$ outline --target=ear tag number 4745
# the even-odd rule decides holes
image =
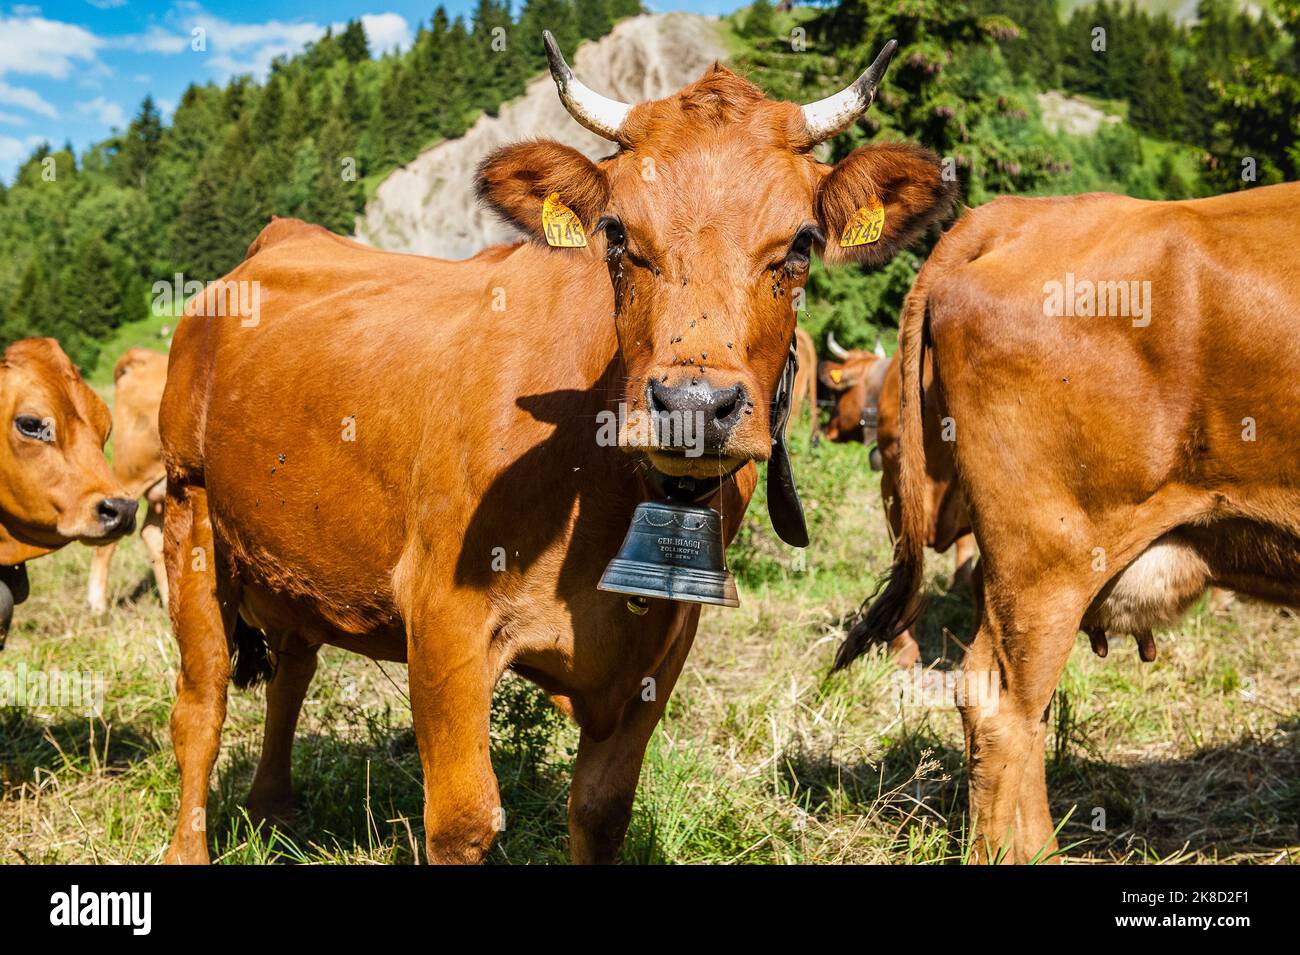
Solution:
[[[841,235],[839,243],[841,247],[852,247],[876,243],[881,237],[885,221],[885,210],[879,197],[873,197],[867,205],[858,209],[850,218]]]

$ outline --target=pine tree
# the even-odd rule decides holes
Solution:
[[[612,19],[616,21],[626,17],[639,15],[643,12],[641,0],[610,0],[610,12]]]
[[[743,32],[745,36],[760,40],[769,40],[773,38],[776,29],[775,25],[774,10],[769,0],[754,0],[747,13],[744,21]]]
[[[321,132],[320,143],[320,171],[311,191],[307,215],[309,219],[339,233],[346,234],[351,233],[359,206],[359,185],[355,176],[355,164],[347,162],[356,153],[344,124],[336,118],[327,123]]]
[[[1169,138],[1176,134],[1178,120],[1184,109],[1183,92],[1168,47],[1154,44],[1142,59],[1130,103],[1130,120],[1137,127],[1160,137]]]
[[[596,39],[608,33],[612,26],[612,19],[609,7],[608,0],[575,0],[575,13],[578,33],[584,39]]]
[[[149,172],[158,158],[159,144],[162,137],[162,125],[161,118],[151,96],[146,96],[141,105],[139,112],[119,139],[118,149],[112,165],[118,182],[124,185],[144,187]]]
[[[92,367],[100,346],[127,317],[123,277],[107,245],[100,236],[92,235],[80,242],[75,251],[66,284],[65,310],[60,317],[58,337],[73,360],[85,367]]]
[[[358,20],[349,20],[338,41],[339,48],[346,59],[352,63],[357,63],[370,58],[368,39],[363,24]]]

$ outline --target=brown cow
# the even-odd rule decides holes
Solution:
[[[858,442],[870,446],[876,443],[879,398],[884,382],[887,358],[878,337],[874,350],[847,350],[837,343],[832,332],[828,333],[826,346],[836,360],[824,360],[818,367],[819,382],[835,399],[835,409],[826,428],[826,438],[836,442]],[[873,470],[880,470],[879,456],[872,453],[871,460]]]
[[[1107,194],[1051,199],[1002,198],[970,214],[940,241],[906,301],[902,331],[901,488],[903,527],[890,582],[836,659],[847,665],[871,639],[890,639],[913,619],[923,568],[926,449],[921,395],[925,353],[932,359],[938,408],[956,424],[955,459],[982,556],[976,575],[978,629],[964,665],[967,676],[959,701],[966,733],[975,856],[1022,861],[1057,850],[1045,786],[1043,748],[1049,703],[1079,629],[1143,633],[1173,621],[1213,583],[1289,607],[1300,607],[1300,405],[1293,400],[1300,364],[1294,309],[1300,294],[1300,257],[1294,239],[1300,184],[1290,183],[1200,200],[1155,203]]]
[[[972,579],[977,549],[963,492],[957,480],[951,439],[944,440],[945,426],[938,411],[932,388],[926,394],[925,423],[924,427],[926,463],[924,502],[926,509],[926,546],[941,554],[953,546],[955,558],[950,592],[969,588]],[[881,492],[892,537],[896,542],[902,531],[902,510],[897,490],[899,486],[899,414],[901,375],[897,358],[890,360],[878,402],[880,416],[876,439],[881,458]],[[909,666],[919,658],[919,650],[909,627],[891,641],[890,649],[900,666]],[[1134,634],[1141,659],[1149,663],[1156,659],[1156,644],[1150,631]],[[1100,657],[1107,657],[1109,650],[1108,636],[1101,627],[1089,631],[1092,649]],[[1210,606],[1221,610],[1233,601],[1232,591],[1215,588]],[[927,355],[923,380],[926,388],[931,388],[932,368]]]
[[[115,391],[113,414],[113,471],[129,496],[146,500],[146,511],[140,534],[151,562],[160,597],[166,605],[166,572],[162,554],[162,510],[165,493],[165,479],[158,428],[158,413],[167,374],[168,355],[137,347],[129,350],[120,358],[114,369]],[[94,549],[87,591],[87,604],[97,613],[105,610],[110,563],[118,542],[114,540]]]
[[[582,729],[569,801],[570,850],[576,862],[612,861],[625,835],[644,751],[694,638],[699,605],[621,597],[596,590],[603,568],[618,550],[635,506],[665,486],[690,487],[724,514],[725,536],[733,536],[755,483],[755,462],[773,455],[772,405],[796,326],[792,302],[817,247],[830,260],[882,264],[949,209],[952,197],[935,157],[910,144],[863,145],[832,168],[814,158],[813,146],[851,125],[869,104],[895,44],[847,91],[809,106],[768,100],[759,89],[720,66],[668,99],[628,107],[599,96],[576,80],[547,33],[552,75],[573,118],[620,146],[599,164],[553,141],[501,148],[479,169],[478,194],[534,239],[456,263],[376,251],[295,221],[273,222],[227,282],[257,283],[262,313],[242,319],[197,317],[217,312],[209,294],[194,302],[176,334],[160,421],[168,483],[164,541],[172,619],[182,655],[171,727],[181,771],[181,797],[169,861],[207,861],[202,819],[232,676],[240,684],[266,670],[264,633],[276,658],[263,749],[249,799],[254,817],[271,818],[291,809],[290,754],[296,718],[322,643],[408,664],[414,727],[424,769],[425,845],[430,861],[482,860],[503,822],[489,751],[490,700],[498,678],[510,668],[563,699]],[[834,238],[877,198],[883,202],[884,230],[878,241],[841,248]],[[638,433],[643,421],[695,420],[704,454],[679,436]],[[768,481],[774,516],[791,502]]]
[[[817,357],[814,343],[810,335],[801,327],[796,327],[795,337],[798,366],[790,402],[790,411],[786,426],[788,430],[798,419],[806,401],[808,406],[811,424],[810,443],[815,446],[820,439],[819,416],[816,391]]]
[[[0,649],[5,644],[14,606],[27,597],[26,562],[56,550],[73,541],[101,542],[130,532],[137,507],[110,470],[102,449],[112,426],[106,404],[89,388],[55,339],[41,338],[18,341],[8,346],[0,363],[0,420],[8,422],[8,439],[0,444],[0,605]]]

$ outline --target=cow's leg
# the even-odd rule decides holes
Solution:
[[[964,534],[955,541],[955,568],[950,591],[956,591],[970,586],[975,562],[977,555],[977,550],[974,534]]]
[[[492,691],[498,675],[492,664],[488,628],[470,608],[458,606],[435,618],[429,614],[408,623],[408,668],[411,708],[424,777],[426,853],[429,863],[479,863],[504,824],[497,783],[490,759],[490,716]]]
[[[614,732],[604,740],[597,740],[584,730],[581,734],[568,807],[571,860],[577,864],[608,864],[615,861],[628,827],[646,746],[661,716],[692,644],[698,622],[699,608],[692,607],[684,611],[687,619],[665,658],[641,694],[627,705]]]
[[[903,669],[909,669],[915,665],[919,659],[920,653],[919,646],[909,629],[904,631],[890,641],[889,646],[889,652],[896,666]]]
[[[291,759],[294,737],[302,705],[317,667],[319,647],[296,636],[286,636],[278,642],[275,674],[266,687],[266,713],[262,750],[246,804],[252,821],[256,824],[267,823],[285,823],[293,817],[294,797],[291,774]]]
[[[94,613],[103,613],[107,608],[107,591],[111,561],[119,540],[114,540],[105,544],[93,547],[87,593],[87,604]]]
[[[974,857],[981,861],[1027,862],[1040,852],[1044,856],[1057,848],[1047,798],[1043,763],[1047,708],[1073,644],[1086,601],[1069,598],[1066,586],[1055,582],[1032,588],[1003,588],[983,594],[979,626],[963,666],[960,707],[965,729],[971,813],[974,835]]]
[[[172,626],[180,648],[180,667],[171,719],[171,732],[180,771],[181,790],[178,822],[165,861],[172,863],[205,863],[209,861],[206,833],[206,809],[210,775],[217,756],[225,713],[230,664],[227,628],[233,621],[233,606],[223,609],[218,593],[217,561],[204,489],[182,485],[170,494],[165,518],[166,562],[171,594],[170,613]]]
[[[158,592],[163,606],[167,607],[168,597],[167,571],[164,556],[164,526],[163,515],[165,484],[159,484],[149,491],[146,497],[146,511],[140,534],[150,560]]]

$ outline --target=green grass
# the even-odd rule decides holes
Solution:
[[[880,653],[869,654],[844,675],[827,672],[847,619],[887,565],[888,551],[877,487],[861,448],[825,445],[813,452],[799,442],[795,454],[816,538],[801,570],[790,550],[774,542],[758,500],[742,548],[732,552],[743,600],[739,610],[706,609],[694,651],[648,753],[623,858],[639,863],[953,863],[967,853],[960,719],[951,705],[902,705],[900,675]],[[1288,612],[1240,601],[1221,615],[1201,606],[1176,630],[1158,636],[1159,661],[1142,665],[1130,640],[1114,641],[1108,659],[1097,659],[1080,636],[1054,705],[1047,748],[1053,809],[1068,862],[1300,862],[1295,806],[1300,802],[1300,623]],[[33,597],[21,607],[0,667],[100,671],[108,687],[103,715],[97,719],[57,707],[0,709],[0,860],[12,862],[157,862],[166,851],[179,785],[166,727],[178,657],[164,614],[147,584],[143,548],[133,539],[119,548],[108,615],[96,617],[81,606],[89,551],[76,546],[30,565]],[[299,816],[292,832],[265,837],[251,832],[241,808],[260,744],[261,695],[234,691],[208,817],[214,856],[224,862],[410,863],[421,852],[421,773],[405,693],[406,669],[326,648],[303,714],[295,756]],[[506,828],[489,855],[492,863],[566,862],[565,801],[578,735],[529,683],[507,677],[494,708],[493,755],[506,809]],[[932,600],[919,635],[932,679],[957,665],[973,616],[965,598],[944,596],[951,556],[930,560]]]
[[[142,347],[165,353],[169,347],[170,334],[163,335],[164,329],[174,332],[179,318],[171,314],[155,315],[151,307],[146,317],[120,325],[101,348],[97,361],[93,369],[82,369],[87,382],[109,401],[113,384],[113,368],[119,358],[130,348]]]

